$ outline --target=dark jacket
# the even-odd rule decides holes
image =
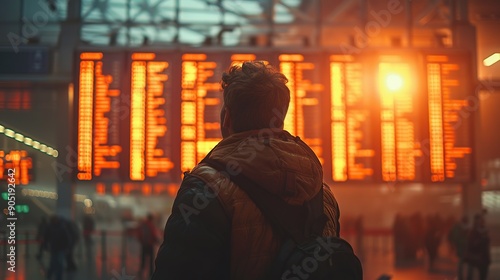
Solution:
[[[166,224],[164,240],[156,258],[156,270],[152,279],[260,279],[267,273],[284,238],[275,233],[271,225],[244,191],[213,168],[204,164],[199,164],[191,172],[186,174],[174,203],[172,213]],[[257,130],[232,135],[222,140],[210,153],[209,157],[225,163],[231,168],[240,170],[268,192],[278,195],[289,204],[300,205],[309,200],[323,188],[324,194],[324,212],[329,219],[322,234],[330,236],[338,236],[339,228],[339,207],[328,186],[322,182],[323,174],[320,162],[307,145],[287,132],[269,133],[263,137]]]
[[[472,229],[468,237],[467,242],[467,247],[465,255],[465,261],[475,266],[487,266],[491,263],[490,244],[490,240],[488,232],[485,228],[476,228],[478,227]]]
[[[68,251],[70,248],[72,242],[72,238],[67,225],[62,219],[54,220],[50,222],[44,235],[44,241],[48,249],[51,253]]]

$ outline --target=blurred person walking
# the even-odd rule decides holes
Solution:
[[[426,231],[424,237],[424,241],[427,252],[428,258],[428,269],[431,273],[435,271],[435,262],[438,254],[438,250],[441,242],[441,232],[440,228],[441,224],[441,220],[440,215],[437,214],[433,215],[428,215],[427,220]]]
[[[87,260],[91,259],[92,253],[92,242],[93,244],[92,235],[95,230],[95,222],[93,218],[90,214],[85,214],[83,217],[83,223],[82,221],[83,227],[82,225],[83,231],[83,237],[85,249]]]
[[[285,76],[263,62],[245,62],[240,66],[234,66],[222,75],[223,104],[220,115],[220,126],[223,138],[205,157],[223,164],[231,175],[242,174],[263,192],[276,196],[289,205],[303,205],[317,197],[322,205],[315,219],[324,218],[325,226],[321,228],[323,236],[339,236],[339,207],[329,187],[324,183],[321,163],[307,144],[283,129],[285,116],[290,102],[290,94]],[[172,279],[264,279],[276,258],[285,237],[276,229],[242,188],[211,166],[202,161],[190,172],[186,172],[173,206],[172,213],[165,226],[164,241],[158,252],[153,280]],[[308,229],[305,221],[300,227]]]
[[[472,280],[474,272],[477,271],[479,275],[479,280],[486,280],[488,276],[489,265],[491,264],[490,239],[488,231],[485,225],[484,215],[478,214],[474,216],[473,225],[467,240],[467,247],[464,258],[467,265],[468,263],[467,280]]]
[[[62,219],[55,215],[51,217],[47,229],[44,235],[44,239],[49,252],[50,252],[50,258],[49,267],[47,271],[47,280],[51,280],[54,275],[56,280],[62,280],[62,278],[64,267],[64,263],[67,252],[69,251],[71,240],[70,234],[67,227]]]
[[[69,244],[68,249],[66,252],[66,258],[67,270],[70,271],[75,271],[77,268],[76,263],[74,257],[74,252],[77,245],[80,239],[80,231],[78,226],[75,221],[68,219],[63,219],[64,224],[66,227],[69,234],[70,240]]]
[[[467,248],[467,241],[470,229],[469,226],[469,221],[468,216],[464,215],[461,220],[452,227],[449,233],[448,238],[454,252],[458,260],[457,275],[457,280],[464,280],[464,272],[463,274],[465,252]]]
[[[138,237],[141,247],[141,262],[140,269],[141,275],[146,268],[146,261],[147,263],[149,276],[153,275],[154,267],[154,247],[159,240],[156,228],[153,223],[153,214],[148,214],[145,220],[139,224],[137,233]]]
[[[42,216],[40,222],[37,227],[37,231],[36,238],[39,244],[38,251],[36,255],[36,259],[40,260],[41,259],[43,255],[43,251],[47,249],[46,247],[46,243],[44,237],[46,231],[48,226],[48,224],[46,216]]]

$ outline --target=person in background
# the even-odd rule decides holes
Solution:
[[[77,268],[76,263],[74,257],[74,253],[76,246],[78,243],[80,239],[80,231],[78,226],[75,221],[68,219],[62,219],[63,223],[67,229],[68,232],[70,237],[70,241],[69,244],[68,249],[66,252],[66,258],[67,270],[70,271],[75,271]]]
[[[149,269],[149,276],[153,275],[154,265],[154,246],[159,240],[156,228],[153,223],[153,214],[148,214],[145,220],[140,223],[137,230],[138,237],[141,247],[141,262],[140,271],[142,275],[146,267],[146,261]]]
[[[52,215],[50,219],[47,229],[44,235],[44,240],[46,243],[47,248],[50,253],[50,258],[49,267],[47,271],[47,280],[51,280],[54,275],[56,280],[62,280],[63,271],[64,267],[64,263],[66,255],[69,250],[71,242],[71,237],[68,228],[62,218],[55,215]]]
[[[463,270],[464,266],[464,261],[465,253],[467,246],[467,241],[470,229],[469,226],[469,221],[468,216],[464,215],[461,220],[452,227],[449,233],[448,238],[454,252],[458,260],[457,275],[457,280],[463,280],[464,278]]]
[[[40,222],[37,227],[37,230],[36,239],[39,243],[38,251],[36,257],[39,261],[42,258],[43,252],[46,248],[46,243],[44,240],[44,235],[47,229],[48,225],[47,219],[46,216],[42,216]]]
[[[472,280],[473,278],[474,271],[478,271],[480,280],[485,280],[488,278],[488,274],[489,266],[491,262],[490,245],[490,239],[488,231],[485,225],[484,215],[480,214],[474,215],[474,220],[473,225],[467,240],[467,248],[465,254],[465,261],[468,265],[467,280]]]
[[[428,257],[428,270],[431,272],[435,271],[435,262],[438,255],[438,251],[441,241],[441,232],[440,228],[442,221],[439,215],[435,214],[436,215],[428,215],[427,220],[426,231],[424,237],[424,242]]]
[[[90,259],[92,255],[92,234],[94,233],[95,229],[95,222],[93,218],[90,214],[85,214],[83,217],[83,237],[87,259]]]

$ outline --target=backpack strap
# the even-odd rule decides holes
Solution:
[[[321,235],[327,220],[326,216],[323,212],[323,186],[320,190],[312,199],[306,202],[302,206],[290,205],[278,196],[267,191],[260,187],[251,179],[241,173],[234,175],[228,173],[225,164],[217,160],[212,159],[207,156],[200,162],[206,164],[221,172],[222,175],[227,177],[233,182],[243,189],[273,226],[279,233],[292,239],[295,243],[299,244],[312,235]]]

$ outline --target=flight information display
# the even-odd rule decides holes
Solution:
[[[126,56],[122,53],[114,53],[82,52],[80,56],[80,65],[77,101],[78,107],[78,133],[77,140],[78,168],[77,179],[82,180],[89,180],[96,178],[108,181],[128,179],[134,181],[142,181],[148,178],[170,179],[169,170],[173,168],[173,164],[169,157],[170,152],[170,139],[167,135],[168,125],[166,113],[168,104],[167,100],[172,96],[169,80],[169,65],[167,61],[157,58],[155,53],[133,53]]]
[[[240,65],[245,61],[253,61],[258,60],[268,64],[267,57],[249,53],[204,53],[195,52],[191,53],[184,53],[181,57],[181,105],[180,122],[181,126],[180,141],[180,163],[181,170],[189,170],[193,168],[197,162],[201,161],[208,153],[222,138],[220,130],[220,114],[223,103],[220,80],[223,72],[227,70],[234,65]]]
[[[323,162],[323,155],[321,129],[321,111],[320,102],[321,98],[324,94],[324,86],[320,79],[319,62],[320,57],[306,54],[281,54],[278,56],[279,62],[279,70],[287,77],[288,81],[287,85],[290,90],[290,102],[287,114],[285,120],[284,128],[293,135],[298,135],[306,143],[311,147],[321,161]]]
[[[101,182],[180,182],[183,172],[191,169],[221,140],[220,125],[220,113],[223,103],[220,80],[223,72],[245,61],[259,60],[274,66],[287,77],[291,100],[284,126],[291,134],[298,136],[311,147],[323,164],[326,181],[369,183],[394,182],[468,182],[473,180],[472,131],[471,101],[475,100],[469,64],[469,55],[460,52],[430,53],[409,50],[389,53],[370,51],[356,55],[316,52],[259,51],[254,53],[247,50],[196,50],[191,51],[169,50],[150,52],[128,51],[80,52],[75,80],[77,128],[78,180]]]
[[[8,151],[0,150],[0,181],[7,181],[11,172],[10,170],[15,170],[14,175],[15,180],[15,184],[20,185],[28,185],[33,179],[33,174],[32,170],[33,164],[32,158],[28,154],[27,150],[14,150]]]
[[[473,132],[470,112],[478,105],[477,100],[471,91],[472,82],[468,74],[467,64],[457,56],[441,55],[427,55],[425,59],[428,91],[429,131],[429,148],[431,181],[436,182],[449,180],[466,181],[472,177],[472,138]]]
[[[373,121],[375,119],[374,110],[371,108],[374,101],[372,94],[366,94],[363,80],[365,67],[362,61],[357,61],[353,56],[347,55],[331,55],[329,59],[330,87],[330,104],[331,124],[330,133],[332,157],[332,179],[335,181],[345,181],[349,180],[364,181],[373,181],[374,179],[376,165],[375,156],[378,141],[374,141],[372,130],[375,124]]]
[[[416,64],[409,58],[397,55],[384,55],[380,57],[378,65],[378,91],[380,108],[381,158],[381,173],[383,181],[422,181],[420,170],[421,164],[417,164],[422,155],[420,147],[419,141],[424,135],[419,134],[419,112],[425,111],[419,104],[419,100],[425,99],[425,95],[423,91],[417,90],[419,85],[417,75],[414,75],[412,65]]]

